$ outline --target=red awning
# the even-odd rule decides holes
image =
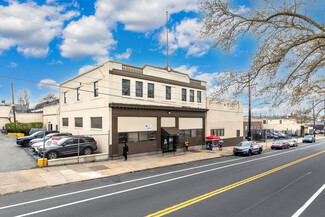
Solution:
[[[207,136],[206,139],[215,140],[219,140],[221,138],[217,136]]]

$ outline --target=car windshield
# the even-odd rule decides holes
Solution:
[[[283,141],[277,141],[273,144],[283,144]]]
[[[236,146],[241,147],[246,147],[250,146],[251,143],[249,142],[242,142]]]
[[[35,136],[41,134],[43,132],[40,131],[38,131],[32,134],[31,135],[31,136]]]
[[[312,138],[312,136],[310,135],[306,136],[303,138]]]
[[[60,139],[57,144],[58,145],[62,145],[65,141],[69,139],[70,138],[62,138],[64,139]]]

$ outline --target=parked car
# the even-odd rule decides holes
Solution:
[[[68,138],[70,136],[54,136],[56,137],[52,137],[48,139],[44,142],[44,143],[43,145],[43,141],[40,141],[31,145],[31,147],[34,152],[38,152],[38,149],[43,147],[44,146],[46,147],[50,145],[56,144],[59,140],[64,138]]]
[[[288,149],[290,146],[288,142],[286,141],[288,140],[277,140],[279,141],[275,141],[271,146],[271,149],[284,149],[284,148]]]
[[[279,136],[272,133],[268,133],[267,135],[267,139],[279,139]]]
[[[44,140],[46,141],[47,140],[55,136],[57,137],[62,136],[72,136],[72,134],[70,133],[61,133],[57,132],[59,133],[51,133],[45,136],[45,139],[44,137],[40,138],[37,138],[33,139],[29,142],[29,146],[31,146],[36,143],[41,142]]]
[[[29,146],[29,142],[33,139],[38,138],[42,138],[44,135],[44,131],[36,131],[38,132],[34,132],[33,134],[29,136],[19,137],[16,139],[16,143],[19,145],[24,146],[22,147],[27,147]],[[54,132],[58,132],[56,131],[45,131],[45,135],[47,135]]]
[[[286,134],[282,133],[278,133],[278,136],[281,138],[288,138],[288,136]]]
[[[298,144],[297,140],[291,139],[287,140],[287,141],[291,147],[295,147],[299,145]]]
[[[78,138],[79,140],[79,152],[80,154],[89,155],[96,151],[97,149],[97,143],[94,138],[90,137],[70,137],[66,138],[63,138],[59,140],[58,140],[57,144],[49,143],[43,150],[43,147],[37,148],[37,152],[42,156],[44,151],[46,158],[51,159],[55,159],[62,156],[79,154],[78,153]]]
[[[263,149],[262,145],[257,143],[254,141],[243,141],[233,148],[233,152],[235,156],[240,155],[247,155],[249,156],[253,154],[254,153],[261,154],[263,150]]]
[[[302,141],[304,143],[314,143],[315,141],[315,137],[311,135],[308,135],[304,137]]]
[[[31,135],[36,132],[45,130],[41,128],[31,128],[29,132],[29,135]]]

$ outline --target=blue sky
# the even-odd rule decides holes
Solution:
[[[8,76],[53,84],[58,84],[97,64],[109,60],[113,60],[138,66],[142,66],[146,64],[164,67],[166,66],[165,43],[165,30],[166,10],[170,11],[169,30],[170,50],[169,65],[174,69],[187,73],[192,77],[209,81],[217,73],[227,71],[231,68],[237,70],[246,70],[250,63],[250,57],[254,52],[256,46],[254,40],[247,38],[234,46],[229,56],[218,50],[212,48],[212,41],[200,39],[198,32],[200,28],[200,14],[198,14],[198,3],[192,0],[163,0],[141,1],[102,0],[92,1],[85,0],[65,1],[48,0],[44,1],[0,1],[0,75]],[[0,78],[0,99],[11,101],[10,83],[13,82],[16,97],[20,90],[27,88],[31,91],[31,102],[35,103],[42,95],[52,92],[57,94],[57,90],[51,86],[4,78]],[[250,5],[243,0],[238,5],[244,6],[248,9]]]

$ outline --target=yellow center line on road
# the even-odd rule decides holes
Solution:
[[[219,194],[237,187],[255,180],[283,169],[303,161],[321,154],[325,153],[325,149],[324,151],[319,152],[289,163],[278,167],[273,169],[254,176],[243,180],[224,187],[213,191],[194,198],[162,210],[146,216],[147,217],[158,217],[166,215],[173,212],[204,200]]]

